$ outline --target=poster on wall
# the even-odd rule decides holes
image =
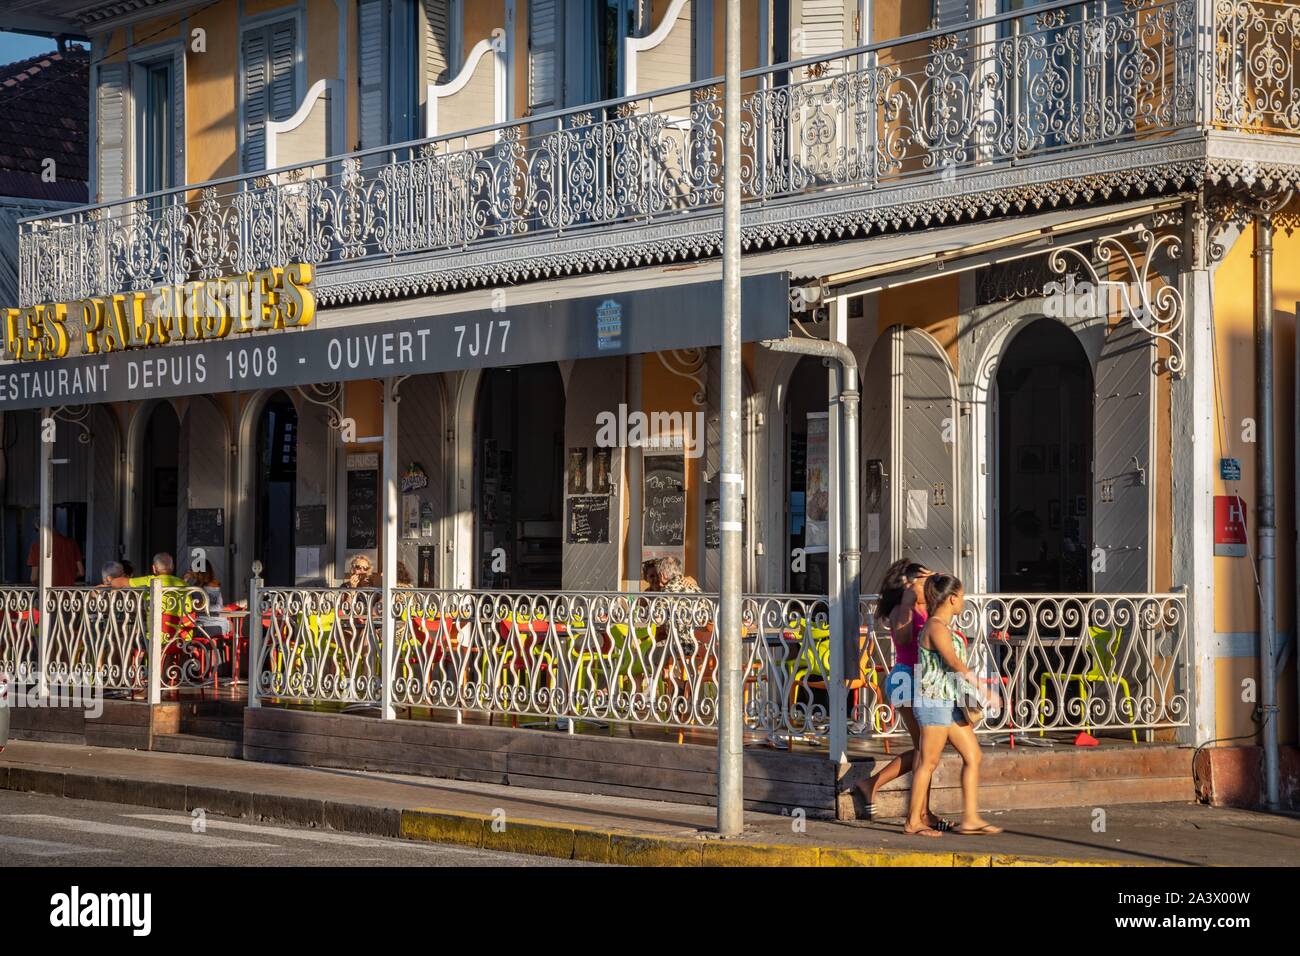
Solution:
[[[827,412],[807,414],[805,474],[805,553],[825,553],[828,549],[829,485],[829,420]]]
[[[597,447],[592,450],[592,494],[607,495],[612,493],[612,449],[608,448]]]
[[[420,499],[418,495],[412,494],[402,494],[402,537],[407,539],[420,537]]]
[[[567,474],[566,489],[569,495],[583,495],[588,493],[589,488],[587,476],[587,455],[588,449],[584,447],[571,447],[568,451],[566,474]]]

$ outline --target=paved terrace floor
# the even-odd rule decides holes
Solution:
[[[508,819],[544,820],[650,836],[694,837],[711,828],[715,814],[711,808],[398,775],[271,765],[215,758],[15,741],[0,756],[0,785],[21,788],[23,770],[67,775],[68,796],[91,795],[99,788],[108,794],[96,798],[151,806],[151,785],[184,785],[193,798],[213,797],[212,813],[223,813],[222,800],[303,796],[351,807],[359,820],[372,813],[417,808],[490,814],[500,809]],[[1095,807],[988,813],[1007,833],[994,837],[965,837],[949,834],[935,840],[904,836],[897,822],[848,823],[808,820],[799,834],[790,817],[748,813],[746,839],[767,844],[873,850],[989,852],[1143,864],[1227,865],[1300,865],[1300,818],[1186,804],[1105,806],[1105,832],[1094,832]]]

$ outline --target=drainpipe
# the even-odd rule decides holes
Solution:
[[[839,687],[845,678],[858,676],[845,673],[846,665],[858,661],[860,568],[859,487],[859,383],[856,359],[848,345],[816,339],[787,338],[763,341],[763,345],[773,351],[818,357],[838,363],[835,400],[841,405],[842,419],[840,486],[843,490],[842,524],[840,561],[841,567],[840,583],[843,590],[840,595],[842,638],[841,651],[837,658],[832,654],[832,682]],[[837,757],[846,753],[846,740],[831,739],[830,743],[832,755]],[[841,719],[832,719],[833,737],[836,726],[843,732],[846,723]],[[830,595],[833,604],[837,595]]]
[[[1276,579],[1275,556],[1276,521],[1274,492],[1273,351],[1274,320],[1273,305],[1273,225],[1270,211],[1256,215],[1255,285],[1256,303],[1256,363],[1258,566],[1260,597],[1259,659],[1261,688],[1260,699],[1263,721],[1264,795],[1269,810],[1279,809],[1279,761],[1276,690],[1275,630],[1276,622]]]

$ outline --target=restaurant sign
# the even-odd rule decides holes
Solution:
[[[173,338],[163,347],[86,353],[57,360],[0,363],[0,411],[220,393],[428,373],[717,346],[721,340],[722,282],[711,281],[670,285],[597,296],[513,304],[503,311],[490,306],[453,313],[385,321],[368,320],[392,308],[391,303],[324,314],[311,328],[281,333],[188,340]],[[784,337],[789,333],[787,273],[746,276],[742,284],[742,336],[746,342]],[[614,348],[608,334],[611,301],[619,306],[620,332]],[[290,310],[287,316],[309,315],[306,303],[301,314]]]
[[[139,291],[84,299],[69,303],[55,303],[5,309],[5,358],[18,361],[60,359],[75,355],[91,356],[171,344],[176,341],[221,340],[232,334],[306,326],[312,321],[316,307],[312,291],[313,269],[310,264],[298,263],[234,277],[157,286],[149,292]]]

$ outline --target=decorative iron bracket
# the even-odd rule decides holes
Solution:
[[[89,424],[91,412],[91,405],[77,405],[75,406],[61,406],[53,408],[52,417],[57,420],[65,421],[77,428],[79,433],[77,437],[79,444],[88,445],[93,439],[93,432]]]
[[[1144,226],[1134,234],[1144,248],[1133,251],[1123,240],[1123,235],[1102,236],[1093,242],[1094,258],[1109,275],[1111,263],[1121,263],[1125,274],[1120,279],[1102,278],[1093,262],[1075,247],[1061,247],[1049,253],[1049,265],[1054,274],[1063,275],[1068,271],[1067,256],[1073,258],[1096,290],[1118,288],[1120,304],[1124,315],[1138,328],[1156,340],[1168,343],[1171,352],[1162,364],[1174,379],[1180,378],[1184,370],[1183,325],[1185,314],[1182,292],[1158,271],[1153,272],[1153,265],[1162,252],[1172,260],[1181,259],[1182,240],[1177,233],[1156,234],[1152,228]],[[1157,358],[1154,371],[1161,372],[1161,360]]]
[[[704,348],[688,348],[656,353],[661,364],[672,374],[693,381],[698,387],[693,396],[694,405],[703,406],[707,404],[707,386],[705,369],[707,352]]]
[[[328,411],[328,426],[336,429],[342,426],[343,412],[344,384],[340,382],[296,386],[296,389],[303,399],[311,403],[324,408]]]

